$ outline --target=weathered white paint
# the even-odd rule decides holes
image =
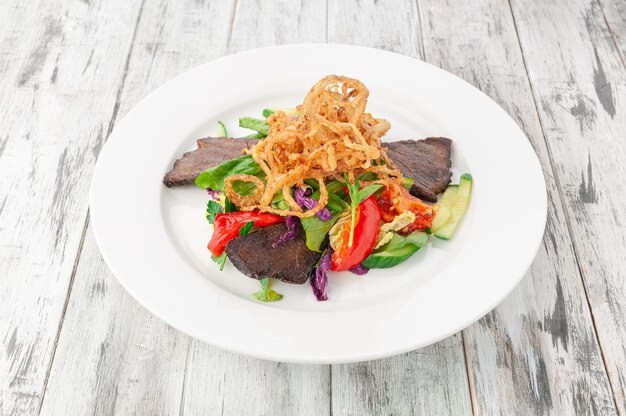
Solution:
[[[447,415],[456,416],[473,414],[468,386],[465,362],[462,347],[462,334],[456,334],[434,345],[409,353],[385,359],[354,364],[336,365],[332,366],[332,401],[333,415],[348,416],[375,415]]]
[[[591,307],[603,356],[620,413],[626,415],[626,308],[626,235],[623,231],[626,223],[626,186],[621,174],[626,164],[626,101],[626,68],[621,61],[605,22],[599,3],[592,0],[537,2],[531,3],[512,1],[512,8],[539,114],[558,181],[558,185],[570,230],[578,264],[583,276],[588,301]]]
[[[389,3],[381,1],[299,1],[261,2],[249,0],[128,2],[2,2],[0,10],[0,204],[0,414],[37,414],[47,380],[41,414],[312,414],[470,414],[470,394],[475,414],[613,414],[616,406],[625,415],[624,284],[624,187],[618,174],[624,167],[624,111],[625,67],[618,51],[624,51],[624,5],[616,0],[556,2],[512,2],[513,15],[507,3],[485,0],[471,2],[420,0]],[[189,67],[222,54],[262,46],[303,41],[345,42],[378,47],[426,59],[467,79],[498,101],[525,129],[542,160],[550,194],[549,222],[545,242],[533,266],[532,273],[500,307],[465,332],[423,350],[375,362],[336,366],[285,365],[243,357],[189,339],[150,315],[127,295],[107,270],[88,231],[81,251],[88,181],[93,163],[111,125],[152,89]],[[65,312],[64,308],[76,259],[77,269]]]
[[[123,0],[93,1],[88,4],[76,2],[35,2],[7,1],[0,6],[0,298],[0,414],[36,414],[39,408],[82,236],[87,212],[87,188],[96,157],[106,134],[115,104],[140,4]]]
[[[168,326],[145,310],[125,292],[108,270],[101,257],[89,229],[82,253],[52,369],[41,413],[58,415],[91,414],[104,416],[137,414],[156,415],[178,414],[181,409],[187,360],[191,339]],[[225,53],[233,7],[232,1],[225,0],[207,5],[191,1],[179,2],[146,2],[143,6],[122,92],[119,98],[117,121],[138,101],[159,85],[192,66]]]
[[[131,414],[168,415],[177,414],[180,404],[189,338],[168,326],[135,302],[115,280],[101,257],[91,231],[86,238],[76,276],[41,411],[41,415],[127,415]]]
[[[566,223],[554,173],[535,107],[516,35],[514,24],[508,4],[498,1],[486,0],[469,3],[430,1],[420,1],[424,28],[425,50],[428,60],[464,78],[478,87],[503,106],[523,128],[531,140],[542,162],[549,193],[549,219],[544,242],[532,267],[532,276],[527,276],[513,294],[495,310],[477,324],[464,331],[477,410],[481,414],[515,413],[526,414],[581,414],[589,410],[614,412],[611,393],[594,332],[593,324],[585,297],[580,295],[584,292]]]
[[[614,42],[619,50],[621,55],[622,62],[626,65],[626,2],[622,0],[598,0],[602,9],[604,17],[606,20]]]

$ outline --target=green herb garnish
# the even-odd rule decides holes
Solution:
[[[261,288],[258,292],[255,292],[252,296],[256,299],[262,302],[271,302],[280,300],[284,296],[270,288],[270,278],[265,278],[260,280]]]
[[[213,261],[219,265],[219,270],[222,271],[225,265],[226,260],[227,256],[226,257],[226,252],[223,252],[220,256],[216,256],[218,257],[212,255],[211,258]]]
[[[372,184],[360,190],[359,180],[355,178],[354,183],[350,184],[347,174],[344,173],[344,177],[346,181],[346,184],[351,201],[350,205],[351,211],[351,222],[349,239],[348,243],[348,247],[352,247],[353,243],[356,217],[356,210],[359,204],[373,194],[383,186],[380,184]]]
[[[254,223],[253,221],[249,221],[240,228],[239,233],[240,236],[244,236],[247,235],[251,228],[253,227]]]
[[[224,212],[224,210],[222,206],[217,202],[213,200],[209,200],[207,205],[206,216],[206,217],[210,224],[213,224],[215,219],[216,214]]]

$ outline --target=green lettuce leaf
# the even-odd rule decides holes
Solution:
[[[257,176],[264,181],[265,175],[262,169],[254,160],[251,155],[244,155],[226,162],[202,172],[195,180],[196,185],[202,189],[211,188],[211,189],[224,191],[224,179],[235,174],[245,174]],[[255,184],[244,182],[233,182],[233,190],[242,195],[249,195],[255,191]]]
[[[327,221],[324,221],[315,216],[304,218],[301,219],[301,223],[305,232],[307,246],[311,251],[321,252],[323,248],[322,245],[326,237],[330,230],[336,222],[340,215],[339,213],[333,215],[331,219]]]
[[[250,117],[243,117],[239,119],[239,126],[243,128],[251,129],[256,131],[264,137],[266,137],[269,132],[269,125],[263,120]]]

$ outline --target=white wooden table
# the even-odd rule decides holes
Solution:
[[[292,1],[228,0],[96,0],[46,1],[0,0],[0,416],[8,415],[467,415],[541,415],[626,414],[626,43],[626,1],[622,0],[445,0]],[[159,85],[192,66],[223,55],[255,47],[305,41],[361,44],[395,51],[430,62],[464,78],[501,104],[526,132],[542,162],[549,194],[548,224],[544,242],[528,276],[502,304],[473,326],[431,347],[388,359],[349,365],[313,366],[282,364],[243,357],[204,344],[179,333],[145,311],[121,288],[102,260],[90,230],[87,197],[90,178],[99,151],[114,126],[135,103]]]

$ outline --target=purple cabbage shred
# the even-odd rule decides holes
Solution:
[[[301,224],[299,218],[295,216],[287,216],[286,219],[286,223],[288,230],[279,240],[272,244],[272,248],[276,248],[287,243],[295,238],[298,234],[301,229]]]
[[[320,260],[310,281],[314,295],[318,301],[325,301],[328,299],[327,292],[328,277],[327,274],[330,270],[332,265],[331,260],[332,255],[333,251],[330,246]]]
[[[206,188],[206,190],[208,194],[210,199],[214,201],[218,200],[221,193],[221,191],[219,190],[214,190],[210,188]]]
[[[348,270],[351,272],[357,275],[362,275],[366,274],[369,270],[369,269],[360,264],[359,264]]]
[[[296,185],[293,189],[293,193],[294,199],[302,208],[311,209],[315,208],[319,202],[310,196],[312,192],[311,188],[306,191]],[[319,211],[315,214],[319,219],[323,221],[327,221],[331,219],[332,215],[326,206]]]

